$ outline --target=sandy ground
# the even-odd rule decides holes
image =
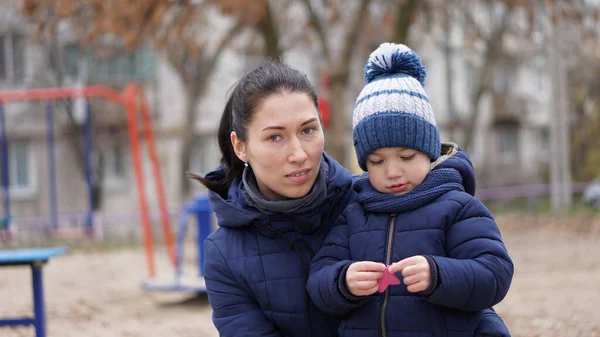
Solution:
[[[45,269],[46,300],[49,337],[102,336],[134,337],[141,336],[199,337],[219,336],[211,321],[211,309],[205,297],[190,299],[189,294],[176,293],[172,294],[153,293],[142,290],[140,284],[146,274],[142,248],[94,251],[72,250],[69,254],[52,260]],[[507,220],[498,219],[502,226],[503,235],[516,266],[516,272],[509,296],[496,308],[508,325],[514,337],[554,337],[563,336],[600,337],[600,219],[599,218],[571,219],[572,226],[518,217]],[[30,273],[26,268],[0,268],[0,317],[26,315],[31,312]],[[0,337],[34,336],[33,328],[0,328]],[[165,276],[169,270],[165,256],[159,252],[157,259],[159,270]]]

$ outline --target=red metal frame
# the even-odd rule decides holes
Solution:
[[[153,130],[152,121],[146,101],[141,90],[136,86],[130,83],[122,94],[108,87],[100,86],[94,86],[79,88],[50,88],[15,91],[0,92],[0,102],[35,100],[52,100],[79,97],[97,97],[109,99],[126,107],[131,150],[135,174],[145,250],[148,272],[153,277],[156,273],[154,258],[153,244],[148,203],[146,196],[144,181],[145,181],[142,166],[142,156],[138,126],[137,112],[140,111],[142,118],[144,136],[148,145],[148,149],[151,162],[153,178],[158,201],[165,243],[170,261],[175,267],[175,252],[170,222],[161,175]]]

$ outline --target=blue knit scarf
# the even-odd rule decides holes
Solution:
[[[461,177],[457,170],[450,168],[434,169],[428,174],[423,182],[415,188],[407,193],[402,195],[394,195],[381,193],[374,189],[370,182],[367,173],[357,180],[354,187],[358,194],[358,201],[363,205],[364,209],[370,212],[383,213],[398,213],[412,210],[428,204],[443,194],[452,190],[457,190],[464,191]]]

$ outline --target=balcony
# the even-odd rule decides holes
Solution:
[[[493,125],[518,125],[522,122],[524,117],[526,117],[528,110],[528,103],[526,99],[521,97],[517,97],[501,93],[494,93],[492,98],[493,120]]]
[[[147,83],[152,83],[157,81],[157,62],[156,57],[152,49],[148,47],[142,47],[130,52],[116,47],[107,47],[92,49],[81,49],[76,45],[68,45],[63,48],[63,65],[66,76],[75,79],[82,77],[87,85],[107,85],[117,87],[121,87],[130,82]]]

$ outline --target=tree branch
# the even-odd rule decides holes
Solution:
[[[242,29],[245,25],[239,20],[233,25],[221,40],[214,54],[209,58],[203,57],[196,65],[193,77],[190,78],[191,83],[188,83],[189,93],[189,102],[194,105],[206,85],[208,78],[225,48],[230,44],[233,39]],[[194,125],[196,120],[195,108],[188,109],[187,121],[189,125]]]
[[[412,24],[412,20],[411,18],[414,14],[418,5],[418,0],[408,0],[399,8],[397,13],[394,32],[394,42],[399,43],[404,43],[408,35],[409,29]]]
[[[162,48],[163,53],[169,63],[176,71],[181,77],[183,82],[186,83],[186,65],[188,61],[188,55],[184,51],[180,43],[168,43],[168,48]],[[179,17],[183,15],[182,11],[182,7],[177,7],[177,10],[175,14],[173,19],[162,29],[168,41],[169,33],[177,21]],[[160,45],[159,38],[154,36],[155,45],[158,44]]]
[[[159,3],[159,0],[152,0],[141,16],[141,18],[138,24],[138,29],[136,34],[128,41],[127,40],[124,42],[131,44],[127,47],[133,48],[138,45],[140,41],[144,35],[149,26],[149,21],[151,21],[154,13],[155,9]]]
[[[331,56],[330,51],[325,34],[325,31],[320,19],[314,10],[309,0],[302,0],[309,14],[310,22],[315,30],[320,42],[321,42],[321,46],[325,55],[325,58],[329,61],[331,61]]]
[[[468,6],[460,6],[460,11],[464,13],[464,18],[466,19],[466,23],[469,24],[479,38],[483,39],[484,37],[483,31],[481,29],[477,23],[475,19],[471,10],[469,10]]]
[[[258,22],[257,27],[260,33],[263,37],[265,44],[265,56],[276,60],[281,57],[281,50],[279,46],[279,33],[278,29],[275,24],[271,7],[267,1],[266,6],[266,12],[264,17]]]
[[[465,131],[469,133],[464,142],[463,143],[464,148],[468,151],[470,151],[472,142],[475,136],[475,126],[476,122],[479,117],[479,102],[485,93],[491,90],[490,77],[495,59],[502,50],[503,46],[502,41],[502,37],[507,28],[510,16],[510,12],[508,9],[503,15],[500,26],[490,34],[490,38],[486,40],[486,47],[483,65],[481,66],[478,78],[478,88],[474,93],[471,99],[471,115],[468,119]]]
[[[350,24],[350,29],[347,34],[343,45],[343,51],[341,57],[341,65],[343,65],[347,68],[349,67],[353,52],[358,41],[358,35],[364,25],[366,18],[368,14],[368,7],[371,0],[362,0],[359,8],[354,18]]]
[[[179,52],[181,51],[175,47],[173,48],[164,48],[163,53],[169,63],[182,78],[183,80],[185,77],[185,60],[182,60],[181,54]]]

